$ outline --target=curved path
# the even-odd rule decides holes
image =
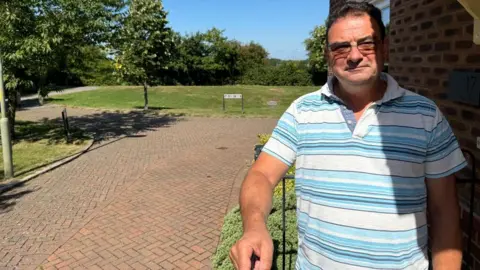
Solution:
[[[97,90],[99,87],[97,86],[83,86],[79,87],[67,88],[60,91],[53,91],[49,93],[49,96],[55,96],[67,94],[82,92],[91,91]],[[38,97],[38,95],[34,94],[36,95],[32,95],[24,96],[20,99],[24,100],[28,100],[37,99]]]
[[[100,141],[91,151],[70,163],[37,178],[20,187],[0,195],[0,269],[62,269],[210,269],[211,256],[217,246],[224,215],[238,200],[238,188],[253,157],[253,146],[257,141],[257,133],[270,133],[276,123],[274,119],[168,118],[155,115],[126,114],[76,110],[69,110],[72,125],[80,125],[93,129]],[[19,112],[18,118],[32,120],[42,118],[40,110]],[[59,110],[51,115],[59,115],[61,108],[52,107],[44,110]]]

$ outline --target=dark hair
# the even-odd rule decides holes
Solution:
[[[379,27],[381,40],[383,41],[386,35],[385,25],[382,20],[382,14],[380,9],[371,4],[366,2],[361,2],[349,1],[344,4],[338,9],[329,15],[327,22],[327,41],[328,39],[328,33],[331,27],[338,19],[343,18],[349,15],[357,16],[361,16],[367,14],[376,22]]]

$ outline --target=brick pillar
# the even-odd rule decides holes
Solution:
[[[480,46],[473,44],[473,19],[457,0],[391,0],[390,41],[389,73],[395,77],[402,86],[434,100],[438,105],[451,124],[462,147],[473,152],[477,159],[477,168],[480,168],[480,152],[476,147],[476,137],[480,135],[480,108],[447,100],[448,80],[449,74],[455,70],[462,70],[480,72]],[[468,212],[469,186],[459,186],[462,209],[462,229],[467,230]],[[477,235],[480,230],[480,222],[475,220],[473,255],[476,257],[474,269],[480,269],[480,242]],[[480,213],[480,204],[476,199],[475,207],[476,213]],[[477,194],[476,198],[480,198],[480,194]]]

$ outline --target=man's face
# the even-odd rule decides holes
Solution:
[[[362,16],[348,16],[337,20],[331,27],[328,34],[328,39],[329,47],[327,51],[330,66],[334,75],[342,82],[347,84],[360,86],[363,85],[368,85],[375,81],[383,65],[383,55],[384,51],[379,29],[378,25],[366,14]]]

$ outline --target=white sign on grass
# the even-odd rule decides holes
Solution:
[[[224,98],[227,99],[242,99],[242,94],[224,94]]]
[[[241,99],[242,107],[242,113],[244,113],[244,102],[243,95],[241,94],[224,94],[222,102],[223,111],[225,111],[225,100],[228,99]]]

